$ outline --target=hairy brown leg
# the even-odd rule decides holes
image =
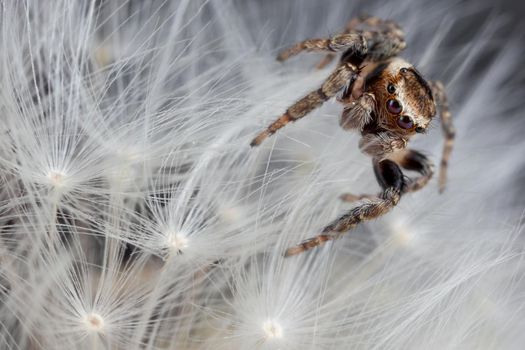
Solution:
[[[324,228],[321,234],[315,237],[311,238],[296,246],[287,249],[285,256],[296,255],[323,244],[327,241],[335,239],[339,237],[346,232],[356,227],[359,223],[373,219],[385,214],[393,208],[399,201],[405,186],[403,173],[396,163],[388,159],[380,160],[374,159],[374,169],[376,177],[383,190],[378,198],[354,208]]]
[[[450,112],[447,98],[443,84],[438,81],[434,82],[430,82],[431,87],[440,111],[442,129],[445,141],[444,142],[443,150],[438,179],[440,194],[444,191],[447,179],[447,173],[448,165],[455,139],[455,129],[452,122],[452,117]]]
[[[312,52],[324,52],[328,51],[333,52],[344,51],[350,49],[360,52],[366,51],[366,41],[360,33],[345,33],[341,34],[338,34],[328,39],[310,39],[302,41],[283,51],[278,54],[277,59],[279,61],[284,61],[298,54],[303,51]]]
[[[374,36],[369,32],[377,32],[390,37],[394,37],[394,42],[400,42],[404,49],[404,34],[400,26],[396,22],[389,20],[384,20],[375,16],[364,15],[356,17],[348,21],[342,34],[358,33],[362,33],[366,38],[370,38]],[[321,69],[333,61],[336,56],[334,53],[328,53],[316,66],[317,69]],[[363,26],[362,30],[357,30],[358,26]]]
[[[345,32],[351,32],[359,26],[365,26],[369,29],[372,29],[378,31],[388,31],[401,30],[401,27],[395,21],[391,20],[385,20],[379,17],[371,16],[367,14],[363,14],[348,21],[345,27]]]
[[[325,81],[319,89],[311,92],[299,100],[287,109],[285,113],[275,121],[267,127],[267,129],[255,137],[250,144],[252,147],[261,144],[266,138],[285,126],[289,123],[297,120],[303,117],[332,97],[336,95],[342,88],[354,81],[359,73],[359,68],[350,63],[340,64],[336,69]]]

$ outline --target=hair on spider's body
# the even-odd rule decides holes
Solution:
[[[342,198],[351,201],[366,198],[370,201],[353,209],[324,228],[321,234],[287,250],[286,255],[294,255],[334,239],[362,222],[381,216],[397,205],[402,195],[423,188],[433,175],[433,166],[431,161],[421,153],[406,148],[410,138],[417,133],[425,133],[435,115],[439,104],[445,142],[439,176],[439,187],[442,192],[446,181],[446,171],[455,135],[443,85],[439,82],[429,82],[408,62],[396,56],[406,47],[403,31],[397,23],[373,17],[361,17],[349,21],[344,32],[327,39],[312,39],[303,41],[281,52],[276,59],[283,61],[303,51],[329,52],[317,67],[322,68],[334,58],[336,52],[343,52],[336,68],[328,77],[319,89],[312,91],[288,108],[285,113],[252,140],[251,146],[256,146],[283,127],[305,116],[331,98],[337,96],[337,100],[344,105],[339,124],[346,130],[357,130],[361,135],[359,146],[361,151],[372,158],[375,175],[382,191],[378,196],[345,194]],[[418,172],[420,177],[409,179],[403,175],[401,168]]]

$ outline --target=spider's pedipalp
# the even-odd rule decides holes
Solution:
[[[362,131],[365,126],[372,121],[372,114],[375,107],[375,98],[373,94],[369,93],[363,93],[356,101],[345,107],[341,115],[340,120],[340,125],[344,130],[356,129]]]
[[[405,185],[403,173],[397,164],[389,159],[381,160],[374,159],[374,171],[377,179],[383,190],[379,197],[352,209],[347,213],[324,228],[321,234],[286,250],[285,256],[296,255],[323,244],[328,241],[336,239],[346,232],[354,228],[361,222],[371,220],[385,214],[393,208],[399,201],[401,196],[405,189]]]
[[[389,131],[382,131],[384,132],[372,133],[368,133],[364,135],[359,142],[359,147],[362,152],[372,157],[381,159],[386,157],[392,153],[404,149],[406,146],[408,141],[401,136],[393,132]]]
[[[270,136],[290,122],[295,121],[303,117],[332,97],[336,95],[340,90],[348,84],[354,81],[359,73],[359,68],[351,63],[340,64],[336,69],[325,81],[319,89],[311,92],[288,108],[284,114],[271,124],[269,125],[267,129],[255,137],[250,144],[252,147],[260,144],[269,136]]]
[[[440,194],[444,191],[446,185],[448,164],[454,143],[455,135],[455,129],[452,122],[452,117],[450,112],[447,98],[443,84],[438,81],[434,82],[429,82],[440,111],[442,129],[445,140],[443,150],[438,181]]]

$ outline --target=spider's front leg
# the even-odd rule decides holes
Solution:
[[[357,77],[359,73],[359,68],[350,62],[339,65],[333,73],[328,77],[320,88],[311,92],[289,107],[284,114],[267,127],[267,129],[256,136],[250,144],[252,147],[260,144],[268,137],[291,122],[295,121],[305,116],[313,110],[321,105],[326,101],[334,96],[345,86],[351,86],[353,82]]]
[[[380,160],[376,158],[373,161],[375,174],[378,181],[383,190],[379,197],[350,210],[349,212],[325,227],[320,235],[309,239],[302,243],[294,247],[287,249],[285,256],[296,255],[323,244],[327,241],[335,239],[351,229],[356,227],[359,223],[373,219],[385,214],[399,202],[401,195],[405,189],[405,185],[403,173],[399,167],[394,161],[387,159]]]

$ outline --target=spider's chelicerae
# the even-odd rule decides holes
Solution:
[[[425,133],[439,105],[441,113],[441,119],[445,140],[439,176],[439,188],[442,192],[445,186],[447,165],[453,145],[454,131],[443,86],[440,82],[427,82],[413,66],[397,56],[406,46],[404,34],[399,25],[392,21],[379,19],[375,17],[360,17],[349,21],[344,32],[327,39],[312,39],[303,41],[281,52],[276,59],[283,61],[303,51],[318,52],[328,52],[327,56],[319,63],[318,68],[324,67],[334,58],[336,52],[343,52],[336,68],[318,89],[309,93],[288,108],[286,112],[251,142],[251,146],[256,146],[287,124],[303,117],[338,93],[338,100],[344,107],[339,124],[345,129],[355,129],[361,133],[360,150],[371,157],[376,178],[383,191],[377,196],[347,194],[342,196],[345,201],[367,200],[362,204],[354,208],[324,228],[320,234],[286,251],[287,256],[298,254],[334,239],[364,221],[378,217],[386,213],[397,204],[403,194],[419,190],[427,184],[433,173],[433,163],[422,153],[407,148],[408,141],[415,133]],[[415,178],[406,178],[400,168],[419,172],[420,176]]]

